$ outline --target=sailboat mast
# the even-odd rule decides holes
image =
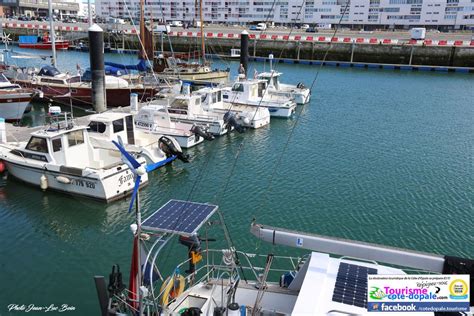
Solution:
[[[203,21],[202,4],[202,0],[200,0],[200,23],[201,41],[201,50],[203,63],[204,63],[206,59],[205,56],[205,47],[204,38],[203,25]]]
[[[50,27],[50,39],[52,47],[52,64],[55,68],[56,66],[56,54],[55,39],[55,35],[53,17],[53,13],[52,0],[48,0],[49,17]]]
[[[145,28],[144,9],[144,0],[140,0],[140,46],[142,53],[145,49]],[[145,58],[144,54],[143,52],[141,57],[142,59],[146,59],[146,56]]]

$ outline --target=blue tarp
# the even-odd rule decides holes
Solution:
[[[108,66],[120,69],[132,70],[141,71],[147,71],[150,67],[148,66],[150,66],[148,62],[144,60],[140,60],[140,62],[136,65],[126,65],[110,62],[105,62],[105,65]]]
[[[38,36],[26,36],[23,35],[19,36],[19,43],[24,43],[33,44],[38,42]]]

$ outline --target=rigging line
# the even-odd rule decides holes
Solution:
[[[303,107],[296,116],[294,124],[291,128],[281,153],[279,156],[272,173],[270,178],[269,183],[265,191],[266,196],[267,198],[263,200],[265,201],[268,199],[268,193],[271,187],[278,168],[281,164],[283,154],[287,151],[289,143],[293,136],[297,125],[301,117],[302,113],[304,109]],[[332,44],[332,38],[334,38],[337,33],[338,27],[342,21],[342,19],[344,16],[351,1],[347,0],[346,5],[339,21],[335,28],[335,30],[332,36],[331,41],[324,55],[324,57],[320,66],[318,69],[312,82],[310,90],[312,90],[319,75],[321,68],[324,63],[331,48]]]
[[[329,43],[328,48],[325,52],[323,59],[313,80],[311,84],[310,89],[311,91],[319,76],[320,70],[321,70],[324,63],[332,46],[332,41],[335,37],[344,17],[345,16],[350,3],[350,0],[346,0],[346,4],[340,18],[338,23],[336,24],[334,32]]]

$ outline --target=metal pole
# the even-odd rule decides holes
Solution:
[[[242,65],[244,69],[245,73],[245,77],[247,77],[248,67],[248,60],[249,54],[248,50],[249,38],[249,34],[245,29],[241,34],[241,45],[240,62]]]
[[[48,0],[49,19],[50,25],[50,39],[52,47],[52,56],[53,56],[52,60],[52,64],[55,68],[56,66],[56,57],[55,36],[54,26],[53,17],[53,11],[52,0]]]
[[[139,314],[140,316],[143,315],[142,297],[140,291],[140,287],[142,283],[141,259],[140,250],[141,252],[141,215],[139,203],[140,203],[139,195],[139,191],[138,189],[136,196],[136,211],[137,231],[138,255],[137,261],[138,269],[138,278],[139,282],[137,290],[138,299],[139,305],[138,304]]]
[[[92,104],[96,112],[103,112],[107,109],[106,102],[105,75],[104,58],[104,51],[103,30],[96,24],[95,24],[88,29],[89,37],[89,41],[90,45],[89,49],[90,53],[90,62],[92,77],[92,89],[91,94],[92,100]]]
[[[204,40],[203,25],[204,21],[203,23],[202,5],[202,0],[200,0],[200,23],[201,41],[201,50],[203,63],[204,63],[206,59],[205,54],[205,45]]]

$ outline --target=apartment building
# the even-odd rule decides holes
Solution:
[[[303,24],[314,24],[318,23],[337,24],[340,20],[342,25],[354,28],[363,27],[367,29],[376,28],[407,28],[413,26],[439,27],[446,29],[464,29],[474,27],[474,0],[352,0],[348,4],[348,0],[203,0],[203,18],[206,23],[245,24],[267,21],[287,25],[294,23]],[[146,1],[145,10],[147,18],[170,21],[177,20],[189,23],[199,19],[199,2],[195,0],[152,0]],[[95,0],[97,16],[105,17],[137,18],[139,14],[139,0]]]
[[[4,14],[4,16],[8,15],[12,15],[39,16],[48,16],[48,0],[0,0],[0,7],[2,7]],[[79,10],[79,4],[77,0],[52,0],[53,9],[55,15],[61,16],[66,15],[76,15]]]

